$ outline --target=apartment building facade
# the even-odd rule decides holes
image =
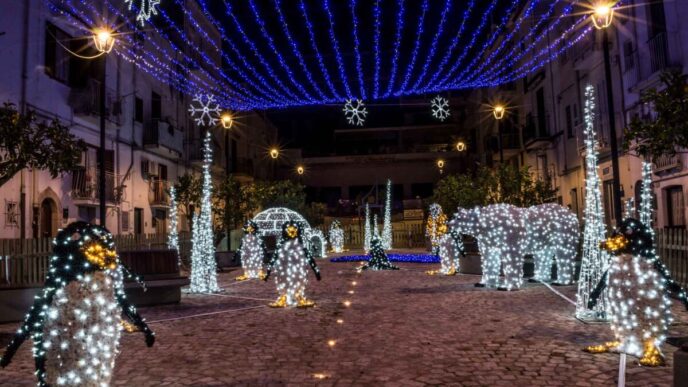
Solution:
[[[508,107],[500,135],[497,124],[483,118],[473,118],[473,133],[483,160],[487,163],[499,162],[500,156],[506,162],[519,166],[527,166],[540,177],[549,180],[558,193],[558,201],[583,217],[585,181],[583,134],[584,127],[585,89],[588,84],[594,87],[596,97],[595,126],[600,144],[599,174],[601,178],[606,224],[614,224],[619,214],[614,213],[610,145],[610,136],[614,134],[620,147],[623,140],[623,131],[635,116],[651,119],[653,109],[640,103],[640,94],[652,87],[662,89],[658,76],[664,71],[675,69],[688,73],[688,24],[679,22],[680,15],[688,11],[688,3],[673,1],[655,1],[651,2],[629,1],[619,10],[609,31],[614,107],[608,107],[601,31],[595,30],[563,53],[560,57],[524,79],[500,88],[475,91],[475,99],[492,103],[499,101]],[[653,183],[656,211],[656,227],[685,227],[688,214],[685,204],[688,193],[688,155],[681,153],[671,158],[653,159]],[[634,199],[637,206],[640,194],[641,160],[632,151],[620,153],[619,164],[622,200]],[[614,114],[617,127],[612,131],[609,126],[609,114]],[[494,143],[502,145],[490,147]]]
[[[0,100],[15,103],[21,111],[32,109],[44,120],[57,119],[89,145],[78,167],[54,180],[46,171],[25,169],[0,188],[2,215],[0,222],[0,238],[33,238],[54,236],[59,228],[75,220],[99,222],[98,162],[99,136],[99,78],[95,61],[78,57],[75,52],[87,57],[92,54],[90,37],[69,23],[59,11],[48,7],[43,0],[6,2],[0,15],[0,54],[4,59],[0,66]],[[107,213],[106,226],[113,232],[123,234],[166,233],[169,207],[168,188],[183,174],[200,172],[204,129],[195,125],[187,110],[193,97],[182,93],[159,77],[155,77],[113,52],[106,58],[106,137],[105,156]],[[229,172],[246,181],[255,177],[268,178],[272,172],[270,164],[262,161],[262,149],[276,134],[275,128],[261,115],[253,113],[243,115],[229,131],[219,127],[210,128],[214,153],[213,178],[222,179]],[[116,20],[118,43],[124,49],[142,53],[154,46],[172,55],[158,59],[165,65],[173,66],[172,60],[183,61],[198,54],[156,33],[136,29],[135,14],[125,18],[126,6],[122,5],[121,14]],[[203,15],[194,0],[183,2],[190,14],[168,12],[184,25],[184,31],[203,48],[201,40],[211,38],[216,45],[221,45],[220,35],[207,25],[208,36],[198,37],[188,18],[203,21]],[[221,59],[217,50],[208,50],[207,55],[214,63],[206,71],[221,67]],[[189,229],[182,216],[180,228]]]

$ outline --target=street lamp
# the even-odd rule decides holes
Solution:
[[[602,41],[603,49],[607,97],[609,133],[609,139],[612,167],[612,177],[613,205],[614,217],[618,226],[622,221],[621,216],[622,212],[619,164],[619,156],[616,132],[615,114],[610,54],[608,30],[612,24],[614,15],[613,3],[601,1],[595,4],[591,16],[592,23],[597,29],[602,31],[603,37]]]
[[[226,129],[231,129],[233,125],[233,118],[231,114],[232,113],[226,112],[224,113],[223,113],[220,119],[223,128]]]
[[[230,112],[224,112],[220,117],[220,121],[222,128],[226,129],[224,134],[225,148],[225,164],[226,174],[228,177],[231,169],[230,161],[230,157],[229,153],[230,153],[229,129],[231,129],[233,125],[233,118]]]
[[[94,45],[97,51],[102,54],[106,54],[111,52],[114,46],[115,42],[115,38],[111,31],[107,28],[99,28],[93,30],[93,39]]]
[[[93,29],[93,43],[96,49],[100,52],[99,69],[100,82],[99,89],[99,120],[100,132],[98,157],[99,165],[99,205],[100,225],[106,228],[106,180],[105,157],[106,135],[106,80],[107,54],[111,52],[115,43],[115,37],[109,28],[105,27]]]
[[[304,166],[300,165],[298,167],[297,165],[296,171],[298,175],[303,175],[305,171],[305,170]]]
[[[595,6],[591,18],[594,25],[596,29],[601,30],[606,28],[610,26],[613,22],[614,10],[609,4],[604,3],[600,3]]]
[[[503,143],[503,139],[502,126],[501,122],[505,116],[506,110],[506,106],[499,104],[493,107],[493,115],[497,122],[498,135],[499,145],[500,159],[500,163],[504,163]]]
[[[506,109],[503,105],[495,105],[493,109],[493,114],[496,120],[501,120],[503,119],[505,115]]]
[[[445,161],[442,159],[438,159],[436,163],[437,166],[441,174],[443,171],[443,169],[445,165]]]
[[[270,148],[269,154],[272,159],[277,159],[279,156],[279,149],[277,148],[272,148],[271,150]]]
[[[456,145],[456,150],[459,152],[464,152],[466,149],[466,143],[463,141],[458,141]]]

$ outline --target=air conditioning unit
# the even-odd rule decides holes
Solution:
[[[147,160],[142,160],[141,164],[142,166],[142,170],[144,177],[144,178],[157,177],[158,175],[158,164],[155,162]]]

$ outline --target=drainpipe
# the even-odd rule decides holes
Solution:
[[[25,1],[23,9],[23,20],[21,65],[22,71],[21,75],[20,108],[22,115],[26,112],[27,77],[28,47],[28,39],[31,1]],[[20,170],[20,198],[19,202],[20,210],[20,239],[26,239],[26,203],[25,180],[25,169]]]

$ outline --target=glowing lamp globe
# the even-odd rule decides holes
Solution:
[[[279,156],[279,150],[276,148],[274,148],[269,151],[270,158],[271,157],[273,159],[277,159]]]
[[[505,107],[501,105],[498,105],[494,107],[493,112],[495,119],[499,120],[503,119],[506,111],[506,109]]]
[[[445,164],[445,161],[441,159],[437,161],[437,167],[441,169],[444,168]]]
[[[596,29],[600,30],[604,29],[608,27],[612,24],[614,15],[614,10],[611,5],[605,3],[594,6],[592,15],[591,16],[592,22]]]
[[[233,120],[232,115],[228,113],[224,113],[221,117],[221,123],[223,128],[226,129],[230,129],[233,125]]]
[[[114,47],[115,39],[112,33],[108,29],[102,28],[104,29],[98,29],[93,31],[93,39],[95,48],[101,53],[110,53]]]
[[[298,166],[296,170],[299,175],[303,175],[305,171],[305,168],[302,166]]]
[[[456,149],[458,152],[462,152],[466,150],[466,143],[462,141],[459,141],[456,145]]]

